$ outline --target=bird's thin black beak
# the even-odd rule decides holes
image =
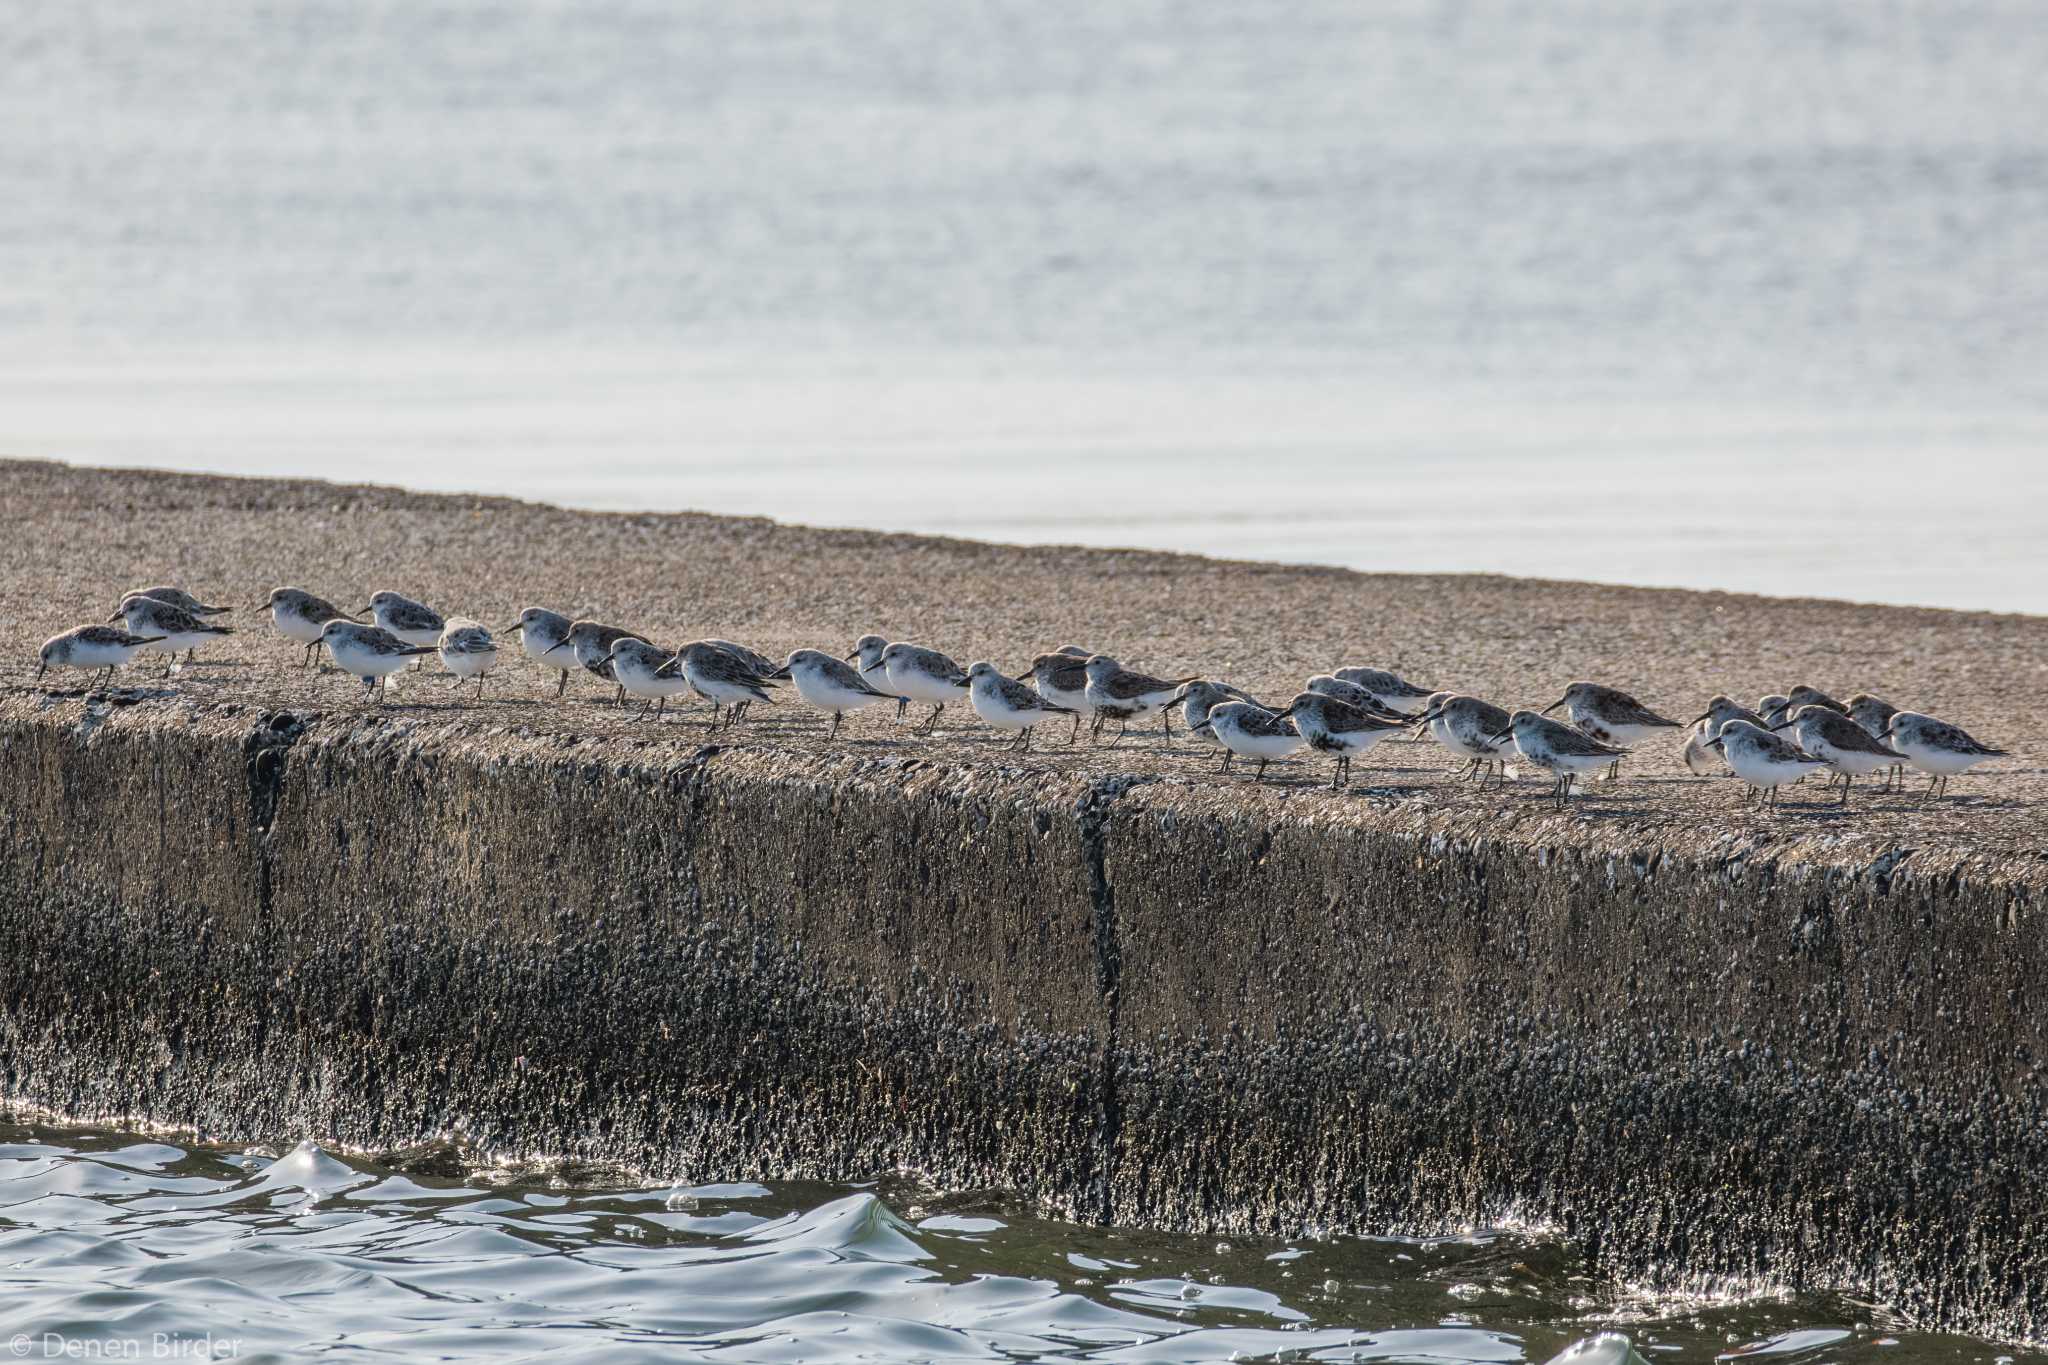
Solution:
[[[1718,736],[1709,741],[1705,747],[1713,749],[1723,749],[1725,745],[1725,737]]]
[[[1560,706],[1564,705],[1568,698],[1560,698],[1559,700],[1544,708],[1540,714],[1547,715],[1554,711]]]
[[[118,610],[107,618],[107,624],[122,620],[123,613]]]
[[[860,654],[860,650],[856,649],[843,657],[848,662],[856,661]]]
[[[1193,732],[1198,734],[1206,732],[1213,733],[1213,723],[1206,721],[1195,727]]]
[[[500,629],[499,634],[509,634],[515,631],[523,630],[523,625],[519,622],[515,622]]]
[[[1511,737],[1512,733],[1512,729],[1491,734],[1487,737],[1489,742],[1497,742]]]
[[[1696,725],[1702,722],[1707,721],[1711,718],[1712,713],[1708,712],[1694,718],[1695,719],[1687,724],[1692,725]]]
[[[542,653],[549,654],[568,646],[570,642],[566,639],[550,647]]]
[[[1787,728],[1793,721],[1788,719],[1768,728],[1774,732]]]
[[[1427,712],[1416,721],[1417,727],[1429,724],[1442,715],[1442,709],[1438,708]]]
[[[39,666],[35,676],[35,680],[39,680],[44,676],[48,669],[48,664],[46,660],[39,660]]]

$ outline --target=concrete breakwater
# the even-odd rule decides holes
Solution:
[[[0,1071],[8,1097],[74,1116],[130,1115],[253,1140],[321,1134],[380,1150],[452,1135],[485,1151],[550,1152],[626,1162],[663,1176],[857,1176],[907,1164],[950,1184],[1013,1187],[1070,1216],[1195,1230],[1423,1231],[1516,1219],[1555,1224],[1582,1242],[1598,1272],[1680,1288],[1723,1276],[1849,1290],[1931,1324],[2024,1339],[2048,1335],[2048,948],[2042,862],[1845,832],[1696,831],[1687,839],[1568,817],[1256,792],[1161,773],[1071,774],[945,757],[708,745],[672,726],[633,740],[547,733],[466,712],[447,719],[273,708],[237,700],[13,691],[0,698]]]

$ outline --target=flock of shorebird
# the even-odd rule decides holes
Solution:
[[[1161,678],[1129,670],[1112,657],[1070,645],[1039,656],[1016,678],[981,660],[964,669],[940,651],[867,634],[845,655],[800,648],[780,663],[732,641],[705,639],[667,650],[634,631],[533,607],[500,632],[517,633],[527,656],[561,670],[557,697],[578,667],[616,686],[619,706],[631,695],[658,717],[670,697],[688,692],[712,704],[711,729],[733,725],[787,681],[806,704],[831,714],[834,737],[846,712],[894,700],[899,720],[912,701],[931,705],[918,730],[931,734],[947,703],[966,700],[983,722],[1029,748],[1033,728],[1057,717],[1072,716],[1071,745],[1086,715],[1098,740],[1111,720],[1121,741],[1131,722],[1157,714],[1169,740],[1176,708],[1192,733],[1221,747],[1224,771],[1239,757],[1254,762],[1262,781],[1268,764],[1305,747],[1334,757],[1333,787],[1349,784],[1351,762],[1391,735],[1425,733],[1466,761],[1465,778],[1508,780],[1514,758],[1552,775],[1554,800],[1565,803],[1575,782],[1604,768],[1614,777],[1632,745],[1683,730],[1683,761],[1697,775],[1728,769],[1748,784],[1750,798],[1775,804],[1779,788],[1825,771],[1845,804],[1854,778],[1884,772],[1889,789],[1909,766],[1929,775],[1928,797],[1945,792],[1949,778],[2005,751],[1982,744],[1955,725],[1860,694],[1843,703],[1807,685],[1761,699],[1753,711],[1722,695],[1687,725],[1662,717],[1619,688],[1576,682],[1550,707],[1509,711],[1474,697],[1419,687],[1384,669],[1344,668],[1311,678],[1284,707],[1268,706],[1235,686],[1198,677]],[[324,645],[335,664],[380,698],[384,678],[435,654],[461,687],[474,679],[478,695],[501,650],[492,632],[474,620],[444,615],[395,591],[376,592],[365,608],[370,624],[301,588],[281,587],[251,610],[267,610],[280,633],[306,647],[305,667]],[[210,620],[228,611],[171,586],[126,593],[108,624],[81,625],[44,643],[37,678],[53,666],[113,670],[147,649],[176,659],[233,631]],[[1570,723],[1549,718],[1562,706]]]

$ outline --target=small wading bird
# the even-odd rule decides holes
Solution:
[[[1740,719],[1748,722],[1760,729],[1766,728],[1760,715],[1745,708],[1726,695],[1718,694],[1711,699],[1705,712],[1694,720],[1681,755],[1687,769],[1697,776],[1706,776],[1727,767],[1725,756],[1720,750],[1708,747],[1729,721]]]
[[[1016,732],[1016,749],[1027,750],[1033,728],[1056,716],[1073,714],[1070,708],[1053,704],[1020,682],[1004,675],[989,661],[976,661],[968,668],[970,704],[980,718],[997,731]]]
[[[884,637],[874,634],[860,636],[851,652],[844,656],[845,660],[854,664],[861,679],[876,691],[887,692],[892,690],[883,656],[891,643]],[[910,700],[907,696],[897,695],[896,720],[902,720]]]
[[[1662,730],[1680,728],[1680,723],[1653,712],[1629,694],[1618,689],[1591,682],[1581,681],[1570,684],[1561,698],[1541,711],[1546,716],[1561,706],[1566,707],[1573,726],[1599,743],[1622,749],[1653,738]],[[1617,756],[1609,766],[1609,778],[1618,777],[1620,760]]]
[[[1901,755],[1867,732],[1850,717],[1816,702],[1798,707],[1777,727],[1780,731],[1789,728],[1801,751],[1827,765],[1841,782],[1840,804],[1846,807],[1853,778],[1885,769],[1900,761]]]
[[[1988,759],[2008,756],[2007,751],[1983,744],[1957,726],[1920,713],[1902,711],[1892,715],[1885,732],[1895,749],[1914,767],[1932,776],[1925,795],[1930,798],[1946,794],[1949,778]]]
[[[1070,746],[1077,741],[1081,715],[1090,710],[1086,696],[1087,681],[1086,662],[1091,655],[1082,654],[1077,646],[1064,646],[1055,652],[1036,656],[1029,671],[1024,675],[1047,703],[1073,713],[1073,723],[1068,742]]]
[[[738,723],[753,702],[774,703],[769,690],[780,679],[789,678],[788,670],[745,648],[727,641],[705,640],[690,643],[679,650],[670,665],[679,669],[693,692],[713,705],[712,729],[718,729],[722,718],[727,727]]]
[[[953,659],[939,651],[908,643],[897,642],[887,645],[881,656],[889,687],[898,697],[932,704],[931,714],[917,732],[928,734],[933,732],[946,703],[968,697],[969,676]]]
[[[1124,669],[1114,658],[1097,654],[1086,661],[1085,703],[1096,713],[1095,733],[1099,733],[1103,720],[1113,718],[1119,721],[1119,731],[1113,745],[1124,737],[1130,721],[1160,711],[1165,738],[1171,739],[1170,706],[1180,700],[1180,689],[1187,684],[1199,681],[1198,675],[1169,680]]]
[[[549,648],[547,655],[551,656],[566,649],[585,670],[603,680],[617,684],[617,679],[608,658],[612,648],[619,640],[629,638],[649,643],[635,632],[589,620],[574,621],[563,640]],[[623,707],[626,694],[624,687],[619,685],[615,705]]]
[[[1228,751],[1222,770],[1228,771],[1232,757],[1243,757],[1257,761],[1256,781],[1262,781],[1268,764],[1299,749],[1304,741],[1292,722],[1252,703],[1234,700],[1211,707],[1204,725]]]
[[[148,588],[131,590],[116,601],[123,601],[131,597],[143,597],[150,598],[180,609],[197,618],[204,618],[229,613],[232,609],[226,606],[207,605],[185,590],[168,584]],[[188,662],[196,656],[189,648],[186,652]]]
[[[1775,807],[1779,788],[1827,766],[1777,734],[1740,719],[1729,720],[1707,747],[1723,751],[1732,770],[1749,785],[1743,800],[1766,799]]]
[[[109,622],[123,621],[131,635],[154,638],[147,648],[167,655],[163,676],[169,676],[180,652],[189,653],[201,644],[210,644],[233,632],[231,627],[212,625],[180,607],[150,597],[130,596],[123,600]]]
[[[1273,717],[1277,721],[1291,721],[1296,731],[1311,748],[1335,757],[1331,787],[1349,786],[1352,757],[1365,754],[1381,740],[1410,727],[1408,718],[1386,719],[1324,694],[1305,691],[1293,697],[1288,707]]]
[[[523,610],[517,620],[501,632],[507,634],[517,631],[520,635],[521,647],[529,658],[559,670],[556,697],[564,694],[572,661],[549,655],[566,640],[573,621],[568,617],[540,607],[528,607]]]
[[[1568,803],[1571,786],[1578,777],[1607,766],[1627,752],[1595,740],[1574,727],[1549,719],[1534,711],[1525,709],[1512,713],[1507,734],[1512,736],[1516,749],[1531,765],[1552,773],[1556,779],[1552,797],[1561,809]]]
[[[1439,692],[1431,695],[1428,708],[1418,720],[1438,743],[1452,752],[1469,760],[1460,780],[1479,779],[1482,783],[1496,770],[1503,786],[1509,773],[1504,759],[1515,752],[1509,712],[1476,698],[1448,692]]]
[[[110,625],[90,624],[77,627],[49,639],[41,646],[35,679],[39,680],[52,668],[77,668],[101,670],[103,680],[111,680],[116,668],[127,665],[138,650],[160,643],[166,637],[137,635]]]
[[[328,621],[341,620],[356,623],[356,618],[326,600],[297,587],[286,586],[274,589],[266,601],[250,609],[254,611],[269,610],[275,627],[288,638],[306,646],[303,667],[315,666],[324,628]]]
[[[1241,690],[1226,684],[1205,680],[1198,680],[1188,684],[1181,695],[1181,708],[1184,725],[1187,731],[1207,743],[1221,747],[1213,732],[1202,729],[1210,711],[1215,706],[1231,700],[1246,701],[1267,710],[1273,709]]]
[[[474,678],[476,682],[476,697],[480,700],[483,694],[484,676],[496,663],[499,651],[488,630],[473,620],[452,617],[436,643],[436,650],[444,667],[458,679],[453,688],[459,691],[466,680]]]
[[[365,610],[371,614],[375,624],[405,644],[437,646],[447,623],[442,615],[424,604],[393,591],[385,590],[374,594]],[[423,657],[415,661],[416,668],[425,666]]]
[[[1384,709],[1406,716],[1419,715],[1426,707],[1428,698],[1436,689],[1418,686],[1409,682],[1398,674],[1387,670],[1363,667],[1346,667],[1335,670],[1334,678],[1363,688]]]
[[[386,677],[405,668],[407,660],[437,652],[437,645],[413,645],[405,643],[381,627],[331,619],[323,628],[321,639],[337,666],[363,683],[372,697],[381,701]]]
[[[849,662],[814,649],[798,649],[790,655],[785,666],[800,697],[808,704],[831,713],[833,718],[828,738],[836,737],[845,713],[896,697],[893,693],[878,691],[867,683]]]
[[[634,637],[623,637],[613,642],[605,657],[613,678],[627,695],[643,700],[645,704],[636,718],[645,718],[651,714],[658,718],[664,713],[667,698],[690,691],[689,679],[679,674],[663,672],[673,657],[666,651]]]

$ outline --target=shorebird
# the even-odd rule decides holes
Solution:
[[[1072,712],[1074,719],[1069,741],[1070,746],[1077,741],[1079,721],[1083,712],[1090,710],[1086,697],[1087,678],[1086,657],[1073,653],[1075,646],[1064,646],[1056,652],[1036,655],[1029,670],[1022,676],[1031,682],[1040,696],[1048,703]]]
[[[50,638],[41,646],[35,679],[40,680],[49,669],[66,667],[103,670],[105,680],[111,680],[116,668],[127,665],[138,650],[160,643],[166,637],[138,635],[110,625],[88,623]]]
[[[1054,704],[1020,682],[1003,675],[990,661],[976,661],[968,668],[970,704],[981,720],[1000,731],[1015,731],[1018,737],[1015,748],[1027,750],[1033,728],[1057,715],[1074,714],[1070,708]]]
[[[403,669],[408,659],[435,653],[436,645],[409,645],[381,627],[336,619],[324,624],[321,639],[337,666],[362,681],[372,697],[379,697],[386,677]]]
[[[504,629],[504,633],[518,632],[523,652],[531,659],[559,670],[557,697],[563,696],[569,674],[569,665],[547,656],[566,639],[573,622],[570,617],[539,607],[528,607],[523,610],[516,621]]]
[[[1095,711],[1097,732],[1105,718],[1116,718],[1121,725],[1114,744],[1123,738],[1130,720],[1161,712],[1165,737],[1171,740],[1170,707],[1178,699],[1182,686],[1199,680],[1198,675],[1169,680],[1127,670],[1108,655],[1094,655],[1085,662],[1087,684],[1084,693],[1084,702]]]
[[[1304,741],[1291,720],[1283,719],[1267,709],[1249,702],[1232,701],[1212,707],[1202,727],[1212,732],[1231,757],[1240,756],[1258,761],[1257,780],[1262,781],[1268,763],[1300,748]],[[1230,766],[1228,756],[1223,767],[1226,772]]]
[[[1957,726],[1917,712],[1901,711],[1892,717],[1885,733],[1899,753],[1914,767],[1931,775],[1926,797],[1945,795],[1950,777],[1990,758],[2009,756],[2007,752],[1981,743]]]
[[[685,645],[663,671],[679,671],[694,693],[713,704],[712,729],[718,728],[722,717],[726,726],[737,724],[754,700],[772,704],[773,699],[768,690],[776,677],[788,677],[787,670],[753,651],[729,641],[701,640]]]
[[[1786,698],[1786,712],[1788,717],[1795,715],[1803,706],[1816,705],[1839,714],[1848,715],[1848,707],[1819,689],[1808,685],[1799,685],[1791,689]]]
[[[1512,713],[1507,734],[1512,735],[1517,751],[1534,766],[1551,772],[1556,778],[1552,796],[1561,808],[1568,802],[1571,786],[1579,776],[1607,766],[1627,752],[1594,739],[1572,726],[1551,720],[1535,711],[1524,709]]]
[[[569,650],[577,663],[596,677],[617,684],[618,680],[608,658],[612,648],[619,640],[629,638],[648,643],[644,637],[635,632],[589,620],[574,621],[562,640],[544,652],[547,657],[565,649]],[[623,707],[626,694],[625,687],[619,685],[615,705]]]
[[[1407,719],[1388,720],[1322,693],[1303,691],[1294,697],[1287,708],[1275,714],[1275,721],[1291,721],[1302,740],[1315,750],[1332,754],[1335,760],[1331,785],[1333,790],[1349,784],[1353,756],[1365,754],[1381,740],[1408,727]]]
[[[476,697],[481,700],[484,676],[497,661],[499,650],[488,630],[473,620],[457,617],[449,620],[436,646],[441,662],[457,679],[455,687],[458,691],[466,679],[476,679]]]
[[[1709,744],[1731,720],[1745,720],[1761,729],[1766,728],[1761,717],[1724,694],[1718,694],[1711,699],[1705,712],[1694,720],[1682,754],[1686,766],[1694,775],[1705,776],[1727,766],[1725,757],[1720,750],[1710,748]]]
[[[875,634],[865,634],[857,640],[853,649],[844,658],[855,665],[860,677],[869,687],[882,692],[889,692],[891,688],[883,656],[890,644],[886,637]],[[910,698],[898,695],[896,719],[903,719]]]
[[[1438,743],[1469,761],[1460,779],[1479,778],[1483,783],[1490,769],[1497,769],[1503,785],[1507,776],[1505,757],[1515,752],[1509,712],[1477,698],[1449,692],[1433,693],[1421,720]]]
[[[1570,684],[1561,698],[1544,709],[1541,714],[1547,715],[1561,706],[1566,707],[1575,727],[1602,744],[1625,748],[1655,737],[1660,730],[1680,728],[1680,723],[1653,712],[1628,693],[1593,682],[1581,681]],[[1618,777],[1619,757],[1610,766],[1610,777]]]
[[[898,698],[931,703],[932,711],[919,731],[928,734],[933,732],[946,703],[963,699],[968,695],[968,676],[951,657],[939,651],[904,642],[893,642],[885,648],[881,657],[890,689]]]
[[[303,666],[313,667],[322,641],[322,631],[327,622],[336,619],[355,622],[355,618],[328,601],[299,588],[286,586],[274,589],[266,601],[250,610],[269,610],[275,627],[288,638],[306,646]]]
[[[1789,698],[1782,694],[1771,694],[1761,697],[1753,711],[1761,718],[1766,729],[1785,719],[1789,706]]]
[[[657,718],[664,714],[667,697],[690,691],[691,684],[684,676],[663,671],[674,657],[667,651],[636,637],[623,636],[611,643],[605,655],[612,679],[630,696],[640,699],[645,703],[635,719],[645,718],[651,713]]]
[[[1741,719],[1730,719],[1707,745],[1723,752],[1731,769],[1749,785],[1750,791],[1745,794],[1745,802],[1755,797],[1767,797],[1769,804],[1776,806],[1778,789],[1828,765],[1806,753],[1779,735]]]
[[[1362,687],[1385,709],[1407,716],[1419,715],[1426,707],[1427,699],[1435,689],[1414,685],[1392,671],[1361,667],[1348,667],[1335,670],[1334,678]]]
[[[393,591],[383,590],[374,594],[365,610],[370,613],[375,624],[405,643],[413,645],[437,645],[446,624],[445,618],[428,606]],[[416,668],[425,666],[422,658],[415,663]]]
[[[799,694],[807,704],[831,712],[833,719],[828,738],[835,737],[845,713],[881,701],[894,700],[894,694],[880,691],[869,685],[851,664],[818,650],[798,649],[789,656],[785,666]]]
[[[1247,701],[1269,710],[1263,703],[1231,685],[1205,680],[1196,680],[1188,684],[1182,692],[1180,702],[1184,726],[1190,734],[1196,734],[1207,718],[1210,710],[1215,706],[1231,700]],[[1198,735],[1206,742],[1220,745],[1212,731]]]
[[[232,628],[209,624],[186,610],[153,598],[138,596],[124,598],[109,622],[122,621],[131,635],[154,638],[147,648],[167,655],[163,676],[169,675],[180,652],[189,652],[201,644],[214,642],[220,637],[233,633]]]
[[[1841,780],[1842,792],[1839,804],[1846,805],[1853,778],[1888,768],[1900,760],[1901,755],[1874,737],[1846,715],[1817,703],[1796,707],[1787,720],[1780,723],[1778,730],[1789,729],[1801,750],[1828,766]]]
[[[181,609],[200,619],[229,613],[233,608],[205,604],[188,592],[175,586],[161,585],[153,587],[131,590],[117,600],[124,601],[129,597],[147,597]],[[188,661],[193,658],[193,652],[188,649],[187,654]]]
[[[1883,739],[1892,717],[1899,713],[1899,708],[1870,694],[1860,693],[1851,697],[1847,703],[1848,713],[1853,720],[1875,738]],[[1887,787],[1903,783],[1903,759],[1893,764],[1887,775]]]
[[[1304,690],[1329,696],[1361,710],[1387,718],[1399,718],[1407,714],[1385,706],[1370,692],[1360,685],[1342,680],[1327,674],[1319,674],[1309,678],[1304,686]]]

